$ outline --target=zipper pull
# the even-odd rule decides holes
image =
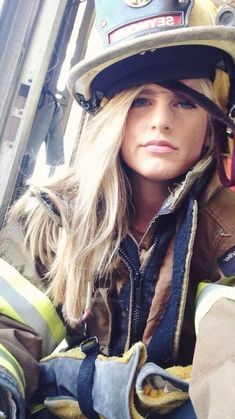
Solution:
[[[138,271],[135,276],[135,280],[134,281],[135,285],[135,289],[138,289],[140,286],[142,282],[142,272]]]

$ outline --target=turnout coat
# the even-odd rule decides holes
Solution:
[[[233,284],[235,273],[235,193],[221,187],[213,189],[213,193],[207,193],[214,181],[214,174],[207,179],[209,160],[202,160],[192,169],[169,196],[150,224],[144,236],[140,237],[138,232],[131,230],[122,241],[118,261],[108,282],[98,278],[92,298],[91,312],[86,322],[86,336],[98,336],[101,352],[107,356],[120,356],[139,340],[146,345],[148,359],[164,368],[176,365],[192,365],[189,393],[198,418],[229,418],[235,415],[234,398],[229,396],[234,390],[234,369],[235,343],[234,332],[235,306]],[[34,262],[22,245],[23,239],[19,226],[13,226],[11,230],[2,232],[1,247],[1,279],[2,299],[0,321],[0,376],[2,367],[17,383],[22,405],[27,404],[38,386],[40,372],[39,359],[51,352],[66,334],[69,344],[79,344],[84,337],[84,327],[73,330],[67,327],[61,313],[45,295],[46,289]],[[15,285],[19,279],[11,270],[13,265],[21,274],[22,285]],[[211,292],[206,284],[217,284],[216,293]],[[40,316],[46,323],[39,327],[37,321]],[[10,289],[14,289],[17,298],[12,298]],[[39,294],[44,302],[38,304]]]

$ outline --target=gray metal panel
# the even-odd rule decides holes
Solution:
[[[28,39],[25,52],[22,45],[23,33],[21,39],[21,45],[20,54],[24,53],[23,68],[11,78],[10,55],[16,55],[14,66],[20,60],[17,41],[17,26],[19,22],[19,34],[21,30],[21,23],[18,15],[12,23],[12,33],[7,36],[8,43],[6,47],[10,52],[7,56],[7,51],[3,54],[0,68],[1,86],[5,83],[1,81],[10,76],[5,92],[0,92],[6,98],[7,94],[12,90],[15,95],[13,101],[9,105],[7,119],[0,118],[4,123],[4,129],[1,137],[0,148],[0,205],[3,218],[6,207],[9,205],[20,165],[33,121],[53,50],[67,2],[66,0],[41,0],[39,13],[33,25],[29,18],[32,16],[32,9],[30,14],[23,7],[22,2],[30,11],[30,5],[38,4],[38,0],[24,0],[19,2],[14,0],[15,5],[21,4],[22,8],[22,15],[26,15],[24,23],[31,34],[24,33],[24,38]],[[7,64],[7,76],[4,75],[4,65]],[[2,107],[6,106],[7,101],[2,101]]]
[[[9,111],[12,99],[18,86],[18,81],[24,62],[25,57],[30,41],[32,30],[36,23],[38,13],[40,4],[40,0],[12,0],[6,2],[0,20],[0,49],[1,53],[0,58],[0,99],[0,137],[2,137],[2,133]]]
[[[29,137],[30,132],[40,99],[41,104],[42,87],[46,87],[56,95],[56,85],[64,56],[71,32],[71,26],[76,26],[73,14],[83,13],[79,10],[84,10],[79,27],[76,46],[71,64],[80,61],[85,55],[90,34],[94,19],[94,0],[85,1],[85,4],[75,3],[69,0],[13,0],[7,0],[7,12],[4,17],[4,24],[0,29],[0,47],[2,42],[3,53],[0,58],[0,95],[1,99],[0,110],[0,134],[2,129],[0,140],[0,225],[3,221],[5,213],[11,201],[21,163]],[[62,132],[66,129],[71,109],[72,99],[65,88],[59,101],[63,108],[63,121]],[[77,130],[82,130],[83,118],[81,118],[81,123]],[[59,62],[53,62],[53,53]]]

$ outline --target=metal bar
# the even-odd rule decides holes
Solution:
[[[0,49],[1,53],[0,58],[0,77],[1,81],[0,86],[0,138],[2,137],[2,133],[7,117],[9,113],[12,100],[18,85],[18,80],[23,67],[24,61],[29,44],[33,28],[36,22],[40,4],[40,0],[14,0],[6,3],[0,20]]]
[[[12,194],[20,165],[36,111],[41,92],[45,79],[53,50],[56,40],[66,5],[66,0],[44,0],[40,2],[40,12],[30,38],[30,43],[27,49],[27,53],[22,72],[17,79],[19,88],[14,98],[4,130],[0,146],[0,203],[1,209],[0,222],[3,219],[6,209],[10,203]]]
[[[94,24],[95,15],[95,11],[94,0],[87,0],[84,12],[79,29],[78,35],[77,37],[75,50],[70,64],[71,67],[80,61],[84,58],[88,48],[88,43],[90,39],[91,32]],[[77,151],[78,142],[84,126],[86,119],[85,112],[80,109],[70,96],[66,88],[62,93],[63,101],[62,103],[64,107],[63,121],[65,136],[65,143],[67,138],[71,140],[71,135],[67,135],[66,127],[70,130],[70,125],[74,122],[70,122],[70,117],[73,113],[72,105],[76,108],[77,120],[79,120],[79,123],[77,127],[77,131],[75,135],[73,148],[72,149],[70,159],[71,163],[75,160]],[[72,118],[74,119],[73,114]]]

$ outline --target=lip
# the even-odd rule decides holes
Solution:
[[[164,140],[151,140],[153,141],[149,141],[143,145],[149,151],[155,153],[171,153],[177,150],[178,149],[169,142],[170,141]]]

